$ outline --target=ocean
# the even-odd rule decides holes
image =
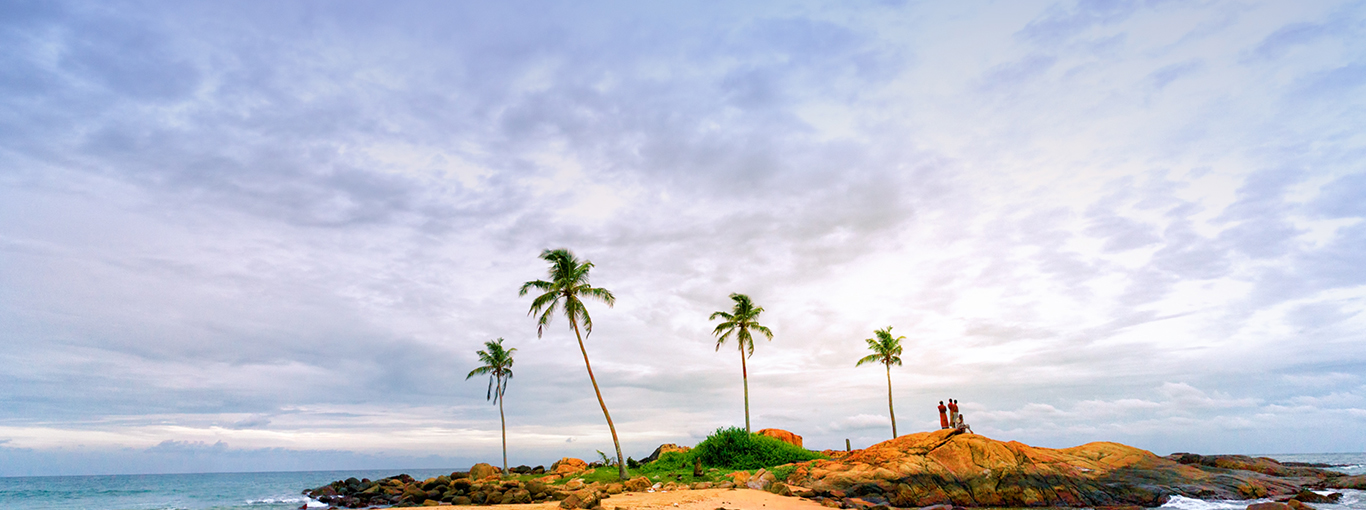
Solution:
[[[300,472],[71,476],[24,477],[0,477],[0,510],[292,510],[307,505],[311,508],[323,508],[327,506],[302,496],[300,491],[350,477],[377,479],[404,473],[422,479],[449,473],[456,470],[417,469],[411,470],[319,471]],[[1366,453],[1339,454],[1284,454],[1262,455],[1282,461],[1321,463],[1334,465],[1334,469],[1350,474],[1366,474]],[[1242,510],[1253,501],[1207,501],[1176,497],[1161,508],[1172,510]],[[1344,496],[1339,504],[1314,504],[1319,510],[1366,510],[1366,491],[1343,490]]]
[[[430,469],[393,470],[178,474],[15,477],[0,477],[0,510],[293,510],[307,504],[310,508],[326,508],[326,505],[303,496],[301,491],[350,477],[378,479],[403,473],[422,479],[450,473],[456,469],[434,470]]]

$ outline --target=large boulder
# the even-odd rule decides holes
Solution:
[[[600,499],[596,491],[592,489],[583,489],[570,492],[565,499],[561,500],[559,507],[565,509],[591,509],[598,506]]]
[[[789,431],[773,428],[768,428],[757,431],[756,434],[772,437],[794,445],[800,447],[804,446],[802,436],[797,435]]]
[[[762,467],[746,480],[746,484],[748,488],[756,490],[767,490],[771,484],[776,481],[776,476]]]
[[[933,505],[1012,507],[1055,506],[1090,507],[1132,505],[1149,507],[1163,505],[1172,494],[1205,499],[1247,499],[1298,493],[1299,486],[1316,480],[1279,478],[1259,472],[1209,468],[1160,457],[1146,451],[1116,443],[1100,442],[1064,449],[1036,448],[1013,441],[1001,442],[982,436],[950,429],[906,435],[856,451],[839,460],[821,460],[799,463],[786,482],[810,488],[818,497],[837,493],[895,507],[923,507]]]
[[[565,457],[552,464],[550,472],[564,476],[588,470],[588,463],[580,459]]]
[[[483,479],[491,476],[495,476],[501,473],[500,469],[487,463],[478,463],[471,467],[469,471],[470,478],[477,480]]]
[[[646,476],[640,476],[624,482],[624,490],[631,492],[644,492],[653,484]]]

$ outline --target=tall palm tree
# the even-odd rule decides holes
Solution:
[[[892,388],[890,376],[890,365],[903,365],[900,357],[902,350],[901,342],[905,337],[892,337],[891,332],[892,326],[886,328],[875,330],[875,337],[866,339],[869,348],[873,353],[858,360],[856,367],[868,363],[882,363],[886,367],[888,387],[888,401],[893,437],[897,437],[895,418],[892,396]]]
[[[747,433],[751,430],[750,424],[746,358],[752,356],[754,347],[751,330],[757,331],[763,334],[771,341],[773,334],[769,328],[758,324],[757,316],[765,310],[761,307],[756,307],[749,296],[733,292],[729,297],[734,301],[732,312],[717,311],[711,314],[709,320],[725,319],[716,326],[713,332],[718,338],[716,351],[734,334],[736,338],[742,361],[742,376],[744,384],[745,423]]]
[[[513,348],[505,349],[503,345],[504,338],[499,338],[495,341],[485,341],[486,350],[476,351],[480,361],[483,365],[476,368],[467,375],[467,380],[477,375],[490,375],[487,399],[491,400],[499,406],[500,418],[502,425],[503,473],[508,473],[506,426],[503,404],[505,391],[508,381],[513,375],[511,368],[514,362],[512,355],[517,349]]]
[[[609,427],[615,445],[620,479],[628,479],[626,464],[615,427],[592,370],[583,340],[583,335],[592,333],[592,321],[581,298],[585,297],[599,300],[611,307],[615,302],[614,296],[606,289],[592,287],[589,283],[589,271],[594,265],[586,260],[578,260],[568,249],[544,250],[540,258],[550,263],[549,280],[535,280],[527,282],[520,288],[519,296],[525,296],[531,288],[543,292],[533,299],[528,315],[539,314],[537,331],[539,338],[558,309],[562,308],[576,336],[592,385]],[[580,333],[581,322],[585,333]]]

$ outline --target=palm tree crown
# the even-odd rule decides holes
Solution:
[[[588,274],[593,265],[590,261],[581,261],[566,249],[544,250],[539,257],[551,264],[549,271],[550,280],[536,280],[527,282],[520,288],[519,296],[525,296],[532,288],[543,292],[533,299],[528,315],[540,314],[537,321],[538,337],[542,335],[545,327],[562,305],[566,316],[570,319],[572,328],[576,323],[582,323],[586,334],[592,334],[592,320],[579,296],[585,296],[597,299],[612,307],[616,298],[606,289],[592,287],[588,280]]]
[[[883,363],[886,369],[888,389],[888,402],[893,438],[897,437],[897,433],[892,395],[892,386],[890,376],[890,366],[903,364],[900,356],[902,352],[901,342],[905,337],[893,337],[891,333],[892,326],[883,329],[875,330],[875,337],[866,339],[869,348],[874,353],[859,359],[855,366],[860,366],[866,363]]]
[[[770,340],[774,337],[771,329],[757,323],[757,316],[765,310],[761,307],[756,307],[749,296],[733,292],[729,297],[735,302],[730,313],[719,311],[712,313],[709,320],[724,319],[715,327],[713,334],[718,337],[716,351],[734,334],[741,356],[746,431],[750,433],[749,405],[746,358],[752,356],[754,347],[751,330],[757,331],[765,335]]]
[[[566,249],[544,250],[539,257],[550,263],[549,280],[535,280],[527,282],[520,287],[519,296],[525,296],[531,288],[543,292],[534,298],[527,315],[537,315],[538,337],[542,335],[546,326],[558,310],[563,310],[577,339],[590,380],[609,427],[616,448],[619,477],[623,480],[627,479],[626,463],[613,422],[593,373],[582,337],[592,332],[592,321],[581,299],[587,297],[602,301],[610,307],[615,304],[615,297],[606,289],[592,287],[589,282],[589,271],[595,266],[587,260],[581,261]],[[580,335],[580,322],[586,332]]]
[[[900,342],[906,338],[903,336],[894,338],[891,334],[892,326],[874,331],[876,337],[865,339],[869,348],[874,353],[859,359],[855,366],[860,366],[866,363],[880,362],[889,367],[893,365],[902,365],[901,355],[903,351]]]
[[[485,341],[486,350],[477,351],[479,361],[483,364],[470,372],[467,376],[467,380],[477,375],[489,375],[490,377],[487,399],[496,404],[500,401],[505,391],[507,382],[513,376],[512,367],[514,361],[512,355],[518,350],[514,348],[507,349],[503,345],[504,338],[499,338],[495,341]]]
[[[770,341],[774,336],[770,329],[757,323],[757,318],[765,309],[761,307],[756,307],[749,296],[733,292],[729,297],[735,302],[731,313],[721,311],[713,312],[708,320],[725,319],[715,327],[713,334],[718,336],[716,351],[734,334],[740,348],[752,356],[754,345],[751,330],[758,331],[766,336]]]

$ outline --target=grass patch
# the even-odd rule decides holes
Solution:
[[[733,470],[751,470],[761,468],[769,468],[786,464],[827,458],[822,454],[808,450],[771,437],[748,433],[744,429],[734,427],[719,429],[696,446],[690,453],[700,459],[705,466]]]

